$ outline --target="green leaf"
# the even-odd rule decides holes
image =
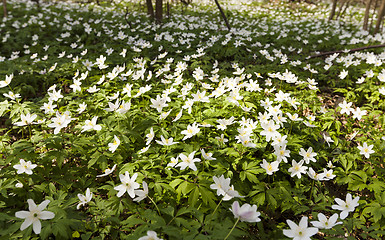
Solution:
[[[79,238],[80,237],[80,233],[77,231],[76,231],[72,233],[72,238]]]
[[[191,206],[195,206],[195,204],[196,204],[199,197],[199,188],[197,187],[195,187],[193,191],[190,194],[189,199],[189,203]]]
[[[0,102],[0,117],[2,117],[5,113],[5,112],[9,110],[9,107],[12,105],[7,101],[9,100],[4,100],[6,101]]]
[[[180,179],[176,179],[172,181],[169,183],[170,186],[175,189],[176,187],[177,186],[183,182],[185,180]]]

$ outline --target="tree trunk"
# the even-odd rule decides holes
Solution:
[[[3,17],[7,17],[9,15],[7,13],[6,0],[3,0],[3,15],[4,13]]]
[[[368,24],[369,20],[370,8],[372,4],[373,0],[367,0],[366,2],[365,17],[364,15],[363,26],[363,30],[368,30]]]
[[[227,27],[230,32],[231,28],[227,19],[218,1],[219,0],[215,0],[215,2],[222,16],[223,20],[224,20]]]
[[[149,18],[154,19],[154,11],[152,3],[152,0],[146,0],[147,10],[147,14],[151,17]]]
[[[171,3],[170,5],[169,1],[167,1],[167,13],[166,13],[168,18],[169,16],[170,18],[171,12]]]
[[[380,27],[382,23],[385,12],[385,0],[383,0],[381,3],[380,8],[378,12],[378,15],[375,28],[374,30],[374,34],[375,34],[379,33]]]
[[[340,12],[338,17],[341,18],[343,17],[346,11],[349,6],[350,2],[350,0],[347,0],[345,3],[345,5],[343,9],[342,8],[342,12]]]
[[[163,17],[163,0],[156,0],[156,11],[155,15],[156,21],[159,25],[162,21]]]
[[[333,0],[332,7],[329,17],[328,21],[329,19],[329,21],[333,19],[335,15],[337,4],[337,0]]]
[[[348,1],[346,0],[342,0],[338,10],[338,13],[336,15],[336,20],[340,17],[343,7],[344,9],[345,3]]]
[[[373,9],[371,18],[369,26],[370,28],[369,27],[369,31],[370,33],[373,25],[374,19],[374,17],[375,13],[378,6],[378,0],[375,0],[374,4],[374,8]]]

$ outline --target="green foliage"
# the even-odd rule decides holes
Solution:
[[[380,52],[337,55],[308,59],[316,51],[328,51],[354,47],[359,43],[377,43],[378,38],[367,36],[353,24],[325,21],[326,7],[315,8],[309,5],[282,4],[278,9],[254,3],[237,10],[230,4],[228,13],[235,31],[227,32],[213,6],[193,6],[183,14],[175,13],[161,25],[155,25],[134,5],[101,3],[105,7],[70,3],[42,4],[41,13],[29,3],[12,1],[8,4],[12,14],[0,27],[4,39],[0,44],[0,183],[0,239],[137,239],[154,230],[162,239],[223,239],[231,232],[228,239],[283,239],[288,219],[298,223],[302,215],[314,220],[319,212],[329,216],[341,212],[332,208],[338,198],[345,201],[347,193],[360,197],[359,205],[341,224],[329,229],[321,229],[317,237],[327,239],[383,239],[385,232],[384,144],[383,129],[385,123],[384,72],[380,62],[384,56]],[[32,199],[37,204],[50,199],[46,210],[55,213],[54,219],[41,220],[42,227],[39,237],[30,226],[21,232],[22,219],[15,216],[16,212],[28,210],[27,199]],[[257,223],[238,222],[230,210],[234,201],[257,205],[261,220]],[[140,185],[135,190],[145,191],[145,181],[148,185],[148,193],[138,202],[128,190],[121,197],[119,188],[122,180],[128,173]],[[240,196],[227,198],[217,192],[214,177],[221,177],[231,180],[231,190],[237,191]],[[284,143],[281,148],[266,139],[265,118],[273,121]],[[311,148],[316,155],[314,161],[308,160],[303,164],[309,168],[298,175],[293,174],[293,166],[305,158],[302,152]],[[16,173],[21,159],[37,165],[31,172]],[[271,163],[278,160],[279,168],[270,174],[263,161]],[[367,156],[358,148],[365,144],[374,151]],[[158,97],[165,98],[162,109],[157,109],[154,103]],[[277,160],[279,151],[290,151],[286,159]],[[161,137],[170,141],[179,142],[169,146],[161,142]],[[198,127],[199,131],[189,136],[188,128]],[[88,188],[93,197],[82,202]],[[351,103],[349,113],[344,112],[344,102]],[[34,113],[37,117],[25,124],[27,116],[32,117]],[[21,96],[15,98],[7,95],[10,91]],[[211,161],[201,150],[213,155]],[[181,159],[191,154],[195,156],[188,160]],[[106,57],[103,68],[100,55]],[[350,113],[359,109],[367,113]],[[346,70],[348,74],[344,78],[340,73]],[[310,166],[318,175],[312,176]],[[10,83],[5,84],[6,78],[12,78]],[[136,198],[142,193],[134,192]],[[313,179],[322,176],[322,181]],[[50,110],[45,106],[51,102]]]

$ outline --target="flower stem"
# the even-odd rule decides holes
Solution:
[[[312,200],[312,196],[313,196],[312,192],[314,185],[315,180],[313,180],[310,192],[310,202]]]
[[[223,200],[223,198],[222,198],[219,203],[218,203],[211,216],[213,217],[219,206]]]
[[[237,220],[230,231],[224,239],[225,240],[229,237],[237,224],[239,222],[240,218],[237,219]]]
[[[155,206],[158,212],[159,216],[161,215],[159,208],[158,209],[157,205],[152,198],[148,196],[148,197],[150,200]]]
[[[31,143],[32,141],[31,140],[32,136],[31,131],[31,127],[29,123],[28,126],[29,136]]]

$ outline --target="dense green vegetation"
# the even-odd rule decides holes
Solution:
[[[328,7],[303,4],[223,4],[233,29],[228,32],[215,6],[209,4],[191,5],[182,12],[176,6],[160,26],[149,20],[137,2],[110,6],[85,5],[66,2],[42,3],[40,10],[30,1],[8,1],[9,15],[0,24],[0,235],[0,239],[152,239],[283,239],[291,238],[304,239],[382,239],[385,233],[384,144],[385,74],[383,64],[385,53],[382,48],[312,57],[319,52],[349,49],[383,43],[384,34],[371,35],[355,25],[363,15],[360,9],[353,9],[346,21],[327,21]]]

